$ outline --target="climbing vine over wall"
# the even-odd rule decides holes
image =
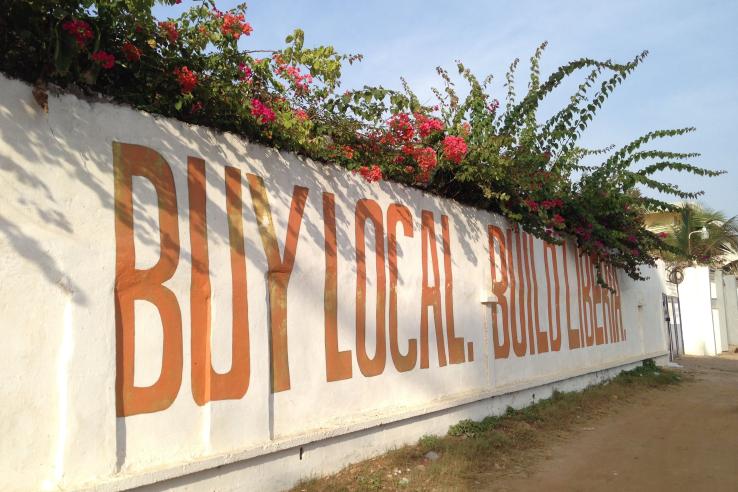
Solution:
[[[642,225],[645,210],[670,210],[672,205],[640,194],[639,188],[648,188],[684,199],[696,198],[700,192],[685,192],[653,176],[666,168],[712,177],[722,173],[700,168],[685,162],[699,154],[652,150],[653,142],[695,131],[691,128],[652,131],[621,148],[587,149],[577,145],[580,137],[610,94],[648,56],[645,50],[626,63],[580,58],[560,67],[547,77],[540,76],[539,63],[547,44],[542,44],[531,57],[528,92],[519,98],[515,92],[516,58],[507,72],[501,96],[492,90],[492,77],[480,79],[461,63],[455,68],[468,87],[460,94],[449,72],[439,67],[440,89],[433,89],[438,102],[423,106],[404,80],[401,91],[372,86],[350,91],[341,90],[341,73],[345,65],[359,62],[362,56],[337,53],[332,46],[305,47],[303,32],[298,29],[286,37],[284,48],[269,50],[250,49],[248,39],[254,27],[249,23],[245,3],[225,12],[218,9],[213,0],[201,0],[177,18],[159,22],[152,14],[153,0],[0,0],[0,71],[35,83],[34,95],[43,106],[49,82],[69,90],[101,94],[143,110],[233,132],[259,142],[343,166],[372,182],[384,179],[400,182],[506,216],[532,233],[555,243],[565,237],[574,237],[582,252],[625,270],[632,278],[642,278],[638,267],[654,263],[653,253],[670,247]],[[581,83],[567,105],[543,122],[536,115],[541,102],[569,77],[580,77]],[[174,4],[181,0],[168,0],[161,3]]]

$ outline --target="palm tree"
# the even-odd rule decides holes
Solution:
[[[713,210],[700,204],[686,202],[679,205],[673,225],[662,225],[653,228],[674,251],[663,251],[663,259],[669,263],[685,266],[693,262],[720,268],[730,265],[734,265],[738,259],[738,216],[727,218],[722,212]],[[691,234],[704,228],[708,229],[709,237],[703,238],[701,234]]]

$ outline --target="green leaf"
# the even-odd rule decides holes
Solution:
[[[68,73],[72,63],[76,57],[79,49],[74,38],[61,30],[58,24],[55,30],[55,40],[54,63],[55,68],[58,73],[63,76]]]

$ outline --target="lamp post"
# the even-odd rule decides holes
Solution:
[[[701,229],[693,231],[688,234],[688,252],[690,256],[692,255],[691,246],[691,236],[694,234],[699,233],[701,239],[705,240],[709,238],[709,232],[706,226],[706,225],[701,228]]]

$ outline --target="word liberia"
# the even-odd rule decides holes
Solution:
[[[113,142],[116,258],[115,276],[116,362],[116,404],[119,417],[154,412],[170,407],[179,392],[183,374],[183,345],[181,309],[175,293],[163,284],[175,274],[180,260],[179,210],[172,168],[157,151],[143,146]],[[405,237],[414,237],[412,212],[405,206],[394,202],[387,207],[386,220],[381,206],[372,199],[359,199],[355,205],[356,301],[356,362],[363,377],[382,375],[387,364],[387,344],[391,361],[398,372],[429,368],[429,309],[432,313],[439,367],[474,361],[474,344],[455,334],[453,307],[453,285],[449,218],[440,216],[444,280],[442,289],[434,212],[421,210],[420,231],[422,271],[419,338],[408,338],[406,354],[399,349],[397,301],[398,266],[397,249],[398,225]],[[543,244],[548,307],[549,330],[542,329],[539,317],[538,279],[533,258],[534,238],[516,228],[488,226],[491,291],[496,297],[492,319],[494,358],[507,359],[511,352],[518,357],[560,350],[563,334],[567,335],[569,350],[625,340],[616,275],[612,268],[602,267],[612,291],[596,285],[592,259],[574,255],[578,298],[579,328],[572,327],[569,271],[566,245]],[[187,183],[191,264],[190,292],[192,396],[199,406],[214,400],[241,399],[247,392],[250,380],[250,349],[241,170],[228,166],[224,168],[232,291],[232,363],[228,373],[215,372],[211,358],[211,291],[206,212],[205,160],[188,156]],[[283,254],[280,250],[263,179],[247,172],[246,177],[267,266],[271,392],[290,390],[287,320],[287,289],[295,262],[302,221],[309,189],[294,185],[288,217]],[[352,379],[353,350],[339,350],[337,230],[334,195],[325,191],[322,195],[325,264],[324,313],[326,381]],[[161,318],[163,340],[161,371],[156,383],[146,387],[134,386],[135,332],[135,303],[138,299],[154,304]],[[136,269],[133,220],[133,176],[146,179],[153,185],[157,198],[160,255],[156,263],[149,269]],[[367,352],[366,305],[367,283],[365,229],[370,222],[374,230],[376,279],[375,352],[372,358]],[[566,325],[562,324],[559,254],[562,266]]]
[[[626,334],[622,321],[621,297],[616,273],[610,265],[601,265],[601,269],[610,289],[601,287],[595,280],[595,265],[591,257],[576,254],[574,258],[578,295],[579,328],[572,327],[571,318],[571,298],[566,241],[559,246],[551,243],[543,242],[545,273],[547,289],[547,316],[551,328],[548,332],[542,331],[539,316],[538,282],[534,259],[534,242],[532,236],[520,231],[518,227],[508,229],[506,234],[498,227],[490,225],[488,231],[492,285],[491,289],[496,298],[492,319],[492,333],[495,359],[509,358],[511,341],[514,354],[519,357],[526,355],[560,350],[562,331],[558,250],[560,249],[564,276],[566,327],[569,350],[625,340]],[[518,296],[519,314],[519,323],[516,323],[516,287]],[[513,255],[513,241],[517,268],[517,282],[515,276],[515,261]],[[501,314],[502,322],[498,322],[497,307]],[[552,292],[551,271],[553,269],[553,297]]]

